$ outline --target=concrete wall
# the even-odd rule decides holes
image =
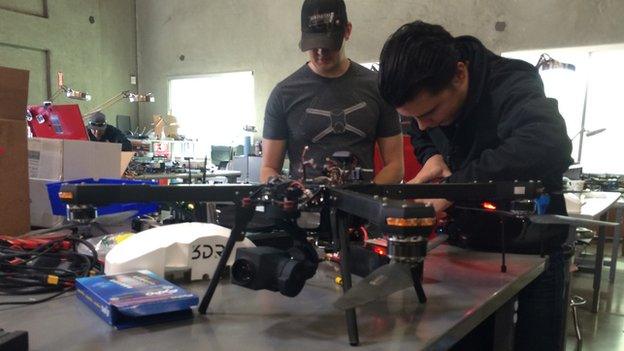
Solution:
[[[30,70],[29,95],[28,104],[38,104],[48,97],[47,90],[56,90],[56,71],[64,71],[65,83],[74,89],[89,92],[94,98],[89,102],[78,102],[83,114],[123,90],[136,90],[137,86],[130,85],[130,75],[137,75],[136,34],[136,23],[135,4],[132,0],[0,0],[0,66],[5,66]],[[103,111],[114,125],[116,114],[130,115],[136,121],[138,110],[136,104],[121,102]],[[55,101],[60,104],[77,102],[60,97]],[[94,19],[94,24],[89,21],[91,15]]]
[[[260,128],[266,100],[273,86],[307,60],[298,49],[300,12],[301,1],[289,0],[137,0],[138,36],[138,60],[141,90],[155,92],[157,103],[140,106],[140,115],[143,123],[149,123],[152,113],[167,113],[167,77],[246,70],[253,70],[255,77],[257,124]],[[453,35],[470,34],[482,39],[485,44],[496,52],[524,49],[575,46],[624,42],[624,0],[369,0],[346,0],[350,20],[353,24],[353,36],[347,47],[348,56],[358,62],[376,61],[383,42],[401,24],[418,19],[444,25]],[[495,23],[500,21],[506,24],[504,31],[495,31]]]

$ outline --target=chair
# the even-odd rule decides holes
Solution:
[[[228,163],[232,158],[233,152],[233,148],[230,146],[211,145],[211,162],[216,166],[220,166],[222,162]]]
[[[578,317],[577,308],[579,306],[586,304],[587,300],[577,295],[571,297],[570,301],[570,305],[572,312],[573,321],[575,329],[575,332],[577,340],[577,345],[581,345],[582,341],[582,337],[580,327],[580,322]]]

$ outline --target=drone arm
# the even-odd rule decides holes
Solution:
[[[379,185],[370,184],[360,185],[352,185],[345,188],[346,189],[361,193],[394,199],[424,199],[443,198],[452,201],[486,201],[528,199],[538,198],[542,191],[542,187],[540,182],[533,182],[506,182],[484,183],[426,184]]]
[[[383,230],[389,232],[398,233],[420,231],[422,228],[422,234],[429,234],[431,227],[436,223],[428,223],[432,220],[435,221],[435,212],[432,207],[410,201],[389,199],[349,190],[333,188],[329,190],[329,195],[333,206],[340,210],[358,217],[367,219],[368,221],[377,225]],[[421,219],[427,222],[420,224],[415,227],[411,226],[395,226],[388,223],[389,219]]]
[[[69,204],[102,205],[116,203],[153,202],[198,201],[234,201],[257,191],[263,186],[245,185],[211,185],[189,186],[167,186],[145,185],[112,185],[90,184],[63,184],[59,193],[61,200]]]

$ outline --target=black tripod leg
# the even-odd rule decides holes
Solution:
[[[502,255],[501,270],[502,274],[507,272],[506,259],[506,244],[505,227],[504,218],[500,217],[501,231],[501,253]]]
[[[211,277],[209,285],[202,299],[198,309],[199,313],[205,314],[218,284],[224,269],[236,242],[242,239],[241,234],[253,216],[255,210],[255,206],[249,206],[249,208],[245,207],[238,207],[237,210],[236,222],[237,222],[232,230],[218,263],[214,273]]]
[[[349,262],[349,250],[348,241],[346,235],[346,229],[344,225],[344,217],[339,219],[338,218],[337,210],[332,210],[331,215],[331,226],[334,238],[338,238],[340,242],[340,257],[343,293],[346,293],[352,286]],[[350,346],[356,346],[359,344],[359,339],[356,313],[355,308],[345,310],[345,314]]]
[[[411,267],[411,271],[413,283],[418,299],[420,303],[426,303],[427,299],[422,285],[421,280],[423,276],[423,264],[421,263]]]

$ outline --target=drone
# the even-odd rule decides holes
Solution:
[[[263,208],[264,214],[292,237],[293,246],[286,250],[265,246],[239,248],[230,272],[232,283],[250,289],[276,291],[287,297],[297,296],[309,278],[315,275],[320,259],[305,230],[296,225],[301,212],[328,209],[332,244],[339,256],[343,293],[333,306],[345,311],[349,342],[354,346],[359,344],[357,321],[355,308],[412,286],[420,303],[426,303],[426,295],[422,285],[424,262],[428,251],[440,244],[447,238],[443,234],[428,240],[438,221],[433,206],[413,199],[443,198],[457,202],[486,201],[509,205],[510,211],[498,211],[500,215],[516,217],[542,223],[579,225],[585,221],[563,216],[534,216],[530,203],[544,192],[542,184],[536,181],[489,182],[485,183],[380,185],[360,182],[352,177],[359,175],[349,154],[338,153],[335,160],[328,164],[326,176],[304,181],[275,177],[261,185],[242,184],[165,186],[143,185],[90,185],[68,184],[62,186],[59,195],[68,205],[68,213],[93,213],[87,209],[110,203],[167,201],[232,202],[236,205],[235,222],[214,273],[198,309],[201,314],[205,314],[236,242],[244,239],[246,228],[259,208]],[[351,277],[354,265],[348,234],[350,226],[359,218],[367,220],[387,235],[387,255],[389,263],[381,265],[352,287]]]

